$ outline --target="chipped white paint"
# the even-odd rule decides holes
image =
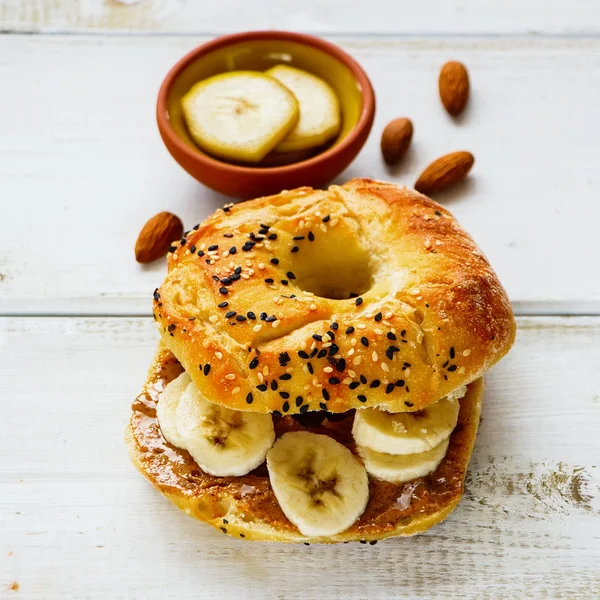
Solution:
[[[600,113],[596,107],[600,92],[600,39],[515,40],[341,38],[336,40],[359,60],[371,76],[378,95],[378,112],[368,145],[339,181],[355,176],[373,176],[411,185],[426,162],[450,150],[471,149],[477,158],[472,175],[463,185],[438,197],[456,215],[488,255],[519,312],[600,312],[600,278],[592,276],[600,209],[595,193],[600,186],[596,142],[600,137]],[[140,268],[133,259],[133,246],[141,225],[157,211],[172,210],[190,227],[227,200],[203,187],[181,170],[164,149],[154,125],[154,99],[163,75],[178,58],[205,38],[42,36],[0,36],[0,161],[0,313],[150,314],[150,294],[163,275],[163,263]],[[474,96],[466,114],[455,124],[441,108],[435,83],[440,64],[450,56],[464,60],[471,70]],[[392,171],[384,167],[379,148],[379,135],[387,120],[401,114],[410,115],[415,124],[414,144],[404,163]]]
[[[0,318],[0,457],[0,597],[10,599],[9,586],[18,582],[20,597],[34,600],[132,598],[175,600],[188,597],[217,598],[355,599],[392,597],[419,598],[593,598],[600,585],[600,467],[597,442],[600,423],[600,318],[521,318],[514,351],[488,374],[482,424],[469,474],[466,497],[447,521],[418,537],[383,542],[374,547],[355,544],[326,547],[246,543],[229,538],[187,517],[156,493],[129,464],[122,438],[130,403],[141,386],[157,338],[151,319]]]
[[[451,2],[436,0],[373,0],[368,4],[335,0],[291,3],[278,0],[263,0],[249,8],[243,0],[212,2],[192,0],[1,0],[0,5],[0,20],[7,29],[14,31],[135,31],[193,33],[208,33],[271,28],[310,31],[324,34],[352,32],[398,34],[481,33],[557,34],[596,33],[600,28],[600,19],[596,0],[527,0],[505,0],[501,2],[482,2],[478,0],[455,0]]]

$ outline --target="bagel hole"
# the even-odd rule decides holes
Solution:
[[[303,290],[324,298],[340,300],[354,298],[367,292],[372,288],[374,279],[374,270],[369,249],[362,244],[360,238],[355,231],[350,231],[340,224],[326,235],[316,235],[314,242],[304,245],[298,253],[294,269],[297,279],[296,284]]]

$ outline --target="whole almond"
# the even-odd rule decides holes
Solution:
[[[411,121],[407,118],[398,118],[389,122],[383,131],[381,141],[381,151],[385,162],[389,165],[395,165],[401,160],[406,153],[410,144],[413,133],[413,126]]]
[[[439,92],[441,101],[449,114],[453,116],[457,116],[465,109],[469,96],[469,77],[466,67],[462,63],[455,61],[450,61],[445,64],[440,71],[439,80]]]
[[[421,174],[414,186],[416,190],[424,194],[435,193],[448,188],[462,180],[467,175],[474,163],[474,158],[471,153],[464,151],[458,151],[443,156],[437,159],[428,166]]]
[[[180,219],[172,213],[166,212],[161,212],[150,219],[143,227],[137,239],[135,247],[135,252],[136,260],[140,263],[149,263],[165,255],[173,241],[181,239],[183,232],[183,225]]]

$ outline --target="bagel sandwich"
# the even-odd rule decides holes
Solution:
[[[143,390],[133,404],[126,439],[133,462],[152,484],[181,509],[231,535],[245,539],[306,543],[367,542],[424,531],[447,516],[459,502],[479,420],[484,373],[512,347],[516,327],[508,298],[486,258],[447,210],[413,190],[378,181],[357,179],[325,191],[302,188],[220,209],[170,247],[167,278],[154,293],[154,315],[161,338]]]

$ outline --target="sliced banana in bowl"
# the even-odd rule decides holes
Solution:
[[[277,65],[266,71],[266,74],[276,79],[292,92],[299,102],[300,116],[297,125],[286,138],[276,146],[275,151],[280,153],[318,147],[330,140],[339,133],[341,122],[339,101],[335,92],[326,82],[311,73],[286,65]]]
[[[283,85],[274,78],[263,73],[251,71],[235,71],[211,77],[194,85],[182,99],[182,107],[186,123],[193,140],[206,152],[222,159],[235,162],[256,163],[260,161],[284,139],[295,127],[299,119],[299,107],[295,96]]]
[[[281,508],[288,519],[296,526],[303,535],[315,537],[336,535],[349,528],[365,510],[369,496],[369,486],[367,472],[358,459],[344,446],[328,436],[304,431],[284,433],[267,454],[267,466],[273,491]]]
[[[448,438],[457,424],[460,406],[457,398],[445,398],[423,409],[415,412],[391,413],[377,409],[367,409],[357,410],[354,421],[352,432],[357,444],[385,454],[410,455],[426,452],[438,446]]]
[[[366,447],[358,446],[358,451],[364,462],[367,472],[376,478],[394,483],[403,483],[427,475],[436,470],[444,458],[449,447],[449,437],[438,445],[430,450],[416,454],[395,455],[378,452]]]
[[[195,384],[191,382],[182,390],[184,380],[181,376],[167,386],[159,398],[157,409],[157,418],[165,439],[174,445],[188,451],[203,471],[216,476],[241,476],[247,474],[264,462],[265,458],[275,439],[275,433],[271,415],[236,411],[211,403],[202,396]]]

